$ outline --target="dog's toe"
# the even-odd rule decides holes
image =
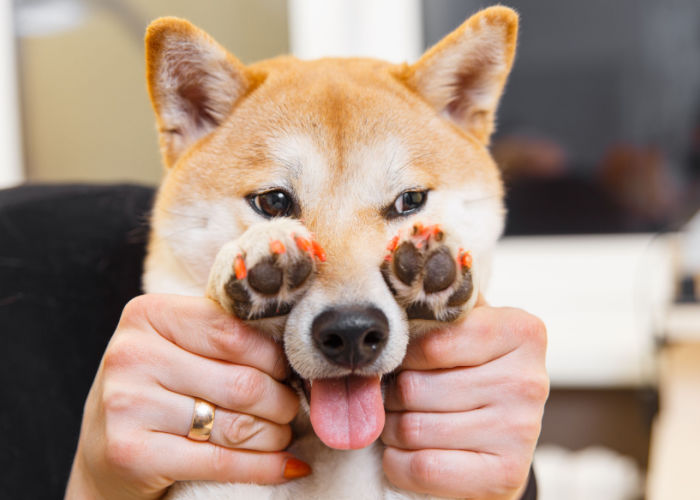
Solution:
[[[283,283],[283,271],[271,256],[257,263],[254,267],[250,269],[248,276],[248,283],[254,290],[264,295],[273,295],[279,292]]]
[[[399,280],[406,285],[410,285],[414,282],[420,271],[423,265],[423,257],[420,251],[415,247],[413,243],[409,241],[405,241],[398,247],[394,253],[393,264],[394,273]]]
[[[433,252],[427,257],[424,268],[424,272],[423,287],[426,293],[436,293],[444,290],[451,286],[454,282],[456,277],[456,265],[455,261],[447,247],[443,246]]]

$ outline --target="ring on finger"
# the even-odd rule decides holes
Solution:
[[[208,441],[210,437],[213,426],[215,414],[215,406],[204,400],[198,398],[194,398],[194,406],[192,420],[187,437],[190,439],[198,441]]]

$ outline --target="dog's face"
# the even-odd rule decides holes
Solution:
[[[476,299],[487,256],[503,228],[502,189],[499,173],[487,150],[496,106],[513,59],[518,17],[508,8],[492,8],[477,14],[414,65],[395,65],[368,59],[301,61],[291,58],[274,59],[246,67],[191,24],[177,19],[162,19],[151,25],[147,38],[149,88],[158,119],[163,156],[168,169],[155,206],[145,281],[147,291],[203,294],[214,259],[223,245],[276,216],[299,219],[325,251],[325,261],[314,268],[314,276],[285,319],[259,320],[260,326],[282,335],[290,365],[304,378],[312,381],[355,375],[376,376],[395,370],[403,358],[410,332],[435,326],[435,318],[412,319],[396,290],[402,283],[387,277],[387,246],[397,234],[418,221],[441,226],[456,254],[458,246],[470,252],[469,277],[475,288],[459,307],[466,311]],[[375,321],[384,329],[369,358],[361,363],[340,362],[313,339],[319,322],[330,317],[340,322]]]

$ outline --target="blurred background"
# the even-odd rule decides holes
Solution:
[[[700,270],[700,160],[700,3],[695,0],[587,0],[541,0],[534,2],[512,0],[508,3],[522,14],[518,56],[501,105],[492,150],[506,181],[509,216],[505,237],[495,258],[493,279],[487,296],[493,304],[520,306],[544,318],[550,340],[548,366],[553,383],[536,462],[543,499],[665,499],[698,498],[693,481],[700,458],[700,316],[698,301]],[[154,121],[144,82],[143,32],[153,17],[176,14],[198,24],[245,63],[289,52],[305,59],[327,55],[365,55],[397,61],[412,60],[488,2],[468,0],[247,0],[188,2],[184,0],[0,0],[0,188],[22,183],[89,182],[157,184],[162,173]]]

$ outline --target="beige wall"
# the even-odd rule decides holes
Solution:
[[[207,31],[245,63],[288,52],[286,0],[239,0],[223,1],[151,0],[147,2],[132,0],[118,2],[102,0],[94,3],[86,22],[71,31],[50,36],[20,39],[20,89],[22,97],[24,138],[28,179],[32,182],[114,182],[123,181],[156,184],[162,172],[153,117],[144,82],[143,33],[149,21],[159,16],[172,15],[186,18]],[[121,16],[103,5],[121,5]]]

